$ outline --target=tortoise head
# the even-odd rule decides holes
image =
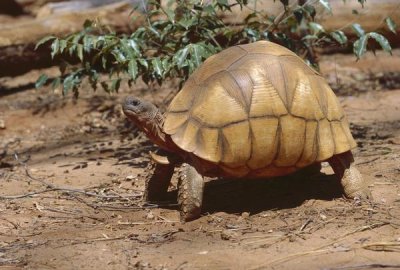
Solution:
[[[157,117],[160,113],[157,107],[153,104],[149,102],[136,97],[129,96],[124,100],[123,107],[123,111],[125,115],[141,129],[143,130],[147,127],[153,125],[153,122],[159,120]]]
[[[169,136],[163,131],[163,127],[164,119],[162,114],[158,108],[152,103],[142,99],[135,97],[129,96],[124,99],[123,105],[123,111],[127,118],[132,122],[147,135],[150,140],[164,149],[170,151],[175,152],[176,147]]]

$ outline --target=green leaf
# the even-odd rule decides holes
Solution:
[[[319,3],[330,13],[332,13],[332,9],[328,0],[319,0]]]
[[[59,41],[59,53],[62,54],[66,48],[67,46],[67,41],[63,39]]]
[[[307,35],[303,37],[302,40],[314,40],[318,39],[318,36],[314,35]]]
[[[109,87],[107,83],[104,81],[102,83],[101,81],[101,85],[102,87],[105,92],[110,93],[111,92]]]
[[[195,65],[198,67],[202,62],[203,56],[204,58],[205,52],[203,46],[198,44],[193,44],[191,47],[191,55],[195,62]]]
[[[191,45],[189,45],[184,48],[180,50],[176,53],[174,57],[174,61],[175,61],[178,67],[179,68],[183,67],[186,60],[187,60],[187,56],[189,52],[189,46]]]
[[[163,69],[161,61],[159,57],[152,59],[152,65],[155,73],[158,77],[162,77],[163,73]]]
[[[163,12],[167,15],[168,19],[170,22],[174,22],[175,14],[174,10],[167,8],[162,10],[165,11]]]
[[[171,64],[171,59],[170,59],[166,57],[166,59],[165,57],[162,61],[163,72],[164,76],[166,73],[167,75],[170,70],[172,63]]]
[[[228,4],[228,0],[217,0],[217,3],[221,5],[227,6]]]
[[[130,76],[133,80],[137,80],[136,79],[138,75],[138,68],[137,61],[135,60],[130,60],[128,64],[128,72]]]
[[[52,43],[51,46],[51,56],[53,59],[55,55],[59,53],[60,43],[59,39],[56,38]]]
[[[122,52],[121,50],[115,49],[112,51],[112,55],[116,58],[114,59],[119,63],[123,63],[127,60],[125,56]]]
[[[320,24],[314,22],[310,22],[309,25],[309,26],[313,33],[313,35],[317,35],[326,31],[324,29]]]
[[[78,81],[75,77],[76,74],[75,73],[71,73],[71,74],[67,76],[64,80],[63,85],[63,95],[67,95],[69,91],[70,90],[74,88],[75,88],[79,81],[79,78]]]
[[[47,36],[38,41],[35,47],[35,50],[37,50],[37,48],[48,41],[53,40],[51,39],[56,39],[56,37],[52,36]]]
[[[368,32],[368,36],[372,38],[379,43],[379,44],[383,50],[390,53],[391,55],[392,49],[388,40],[382,35],[378,33],[374,32],[370,32],[369,34]]]
[[[90,53],[92,46],[93,39],[92,36],[88,35],[85,35],[83,38],[83,48],[86,53]]]
[[[335,31],[330,33],[330,34],[332,38],[338,42],[338,43],[342,45],[346,44],[348,40],[346,35],[345,35],[343,31],[339,30]]]
[[[52,89],[54,90],[59,87],[61,82],[61,78],[59,77],[55,78],[52,82]]]
[[[180,25],[187,30],[188,28],[189,30],[190,26],[194,25],[196,20],[196,18],[192,18],[188,19],[184,18],[184,19],[179,20],[178,24]]]
[[[365,32],[363,28],[359,24],[355,23],[356,24],[352,24],[352,28],[354,32],[355,32],[358,37],[361,37],[365,35]]]
[[[146,59],[141,58],[137,60],[139,61],[138,62],[144,67],[145,67],[146,71],[149,67],[148,63]]]
[[[83,45],[79,44],[77,46],[77,55],[81,62],[83,61]]]
[[[385,20],[386,23],[390,31],[394,33],[395,34],[397,34],[396,27],[397,29],[396,23],[389,17],[388,16]]]
[[[106,69],[107,65],[107,58],[103,55],[101,59],[102,63],[102,65],[103,69]]]
[[[310,5],[305,5],[303,8],[311,17],[314,21],[314,19],[316,15],[316,11],[314,6]]]
[[[118,92],[118,91],[120,87],[121,79],[119,78],[112,80],[110,90],[113,91]]]
[[[135,51],[137,55],[141,56],[141,52],[138,44],[134,39],[128,39],[127,42],[130,47]]]
[[[47,81],[48,80],[48,76],[45,74],[41,74],[35,83],[35,88],[38,89],[42,87]]]
[[[354,42],[353,47],[353,51],[357,58],[359,59],[366,51],[367,46],[367,42],[369,37],[368,35],[364,35],[362,36]]]

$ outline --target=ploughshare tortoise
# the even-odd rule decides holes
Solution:
[[[282,46],[266,41],[231,47],[207,59],[189,78],[182,89],[171,102],[164,116],[153,104],[135,97],[127,97],[123,106],[124,113],[132,121],[155,143],[164,150],[165,156],[152,155],[155,163],[154,173],[146,182],[145,201],[159,201],[165,196],[175,167],[180,166],[178,194],[182,220],[189,220],[197,218],[201,211],[204,184],[203,177],[262,178],[286,175],[305,167],[325,161],[329,162],[342,185],[346,196],[350,198],[369,199],[370,193],[360,173],[354,166],[351,150],[356,144],[350,132],[347,119],[335,95],[322,76],[308,66],[295,54]]]

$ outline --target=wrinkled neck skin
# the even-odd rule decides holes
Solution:
[[[164,122],[164,118],[161,112],[157,108],[154,113],[145,117],[141,119],[132,119],[141,130],[146,133],[146,134],[151,141],[159,146],[163,149],[169,152],[176,152],[178,148],[173,142],[169,135],[164,132],[162,128]]]

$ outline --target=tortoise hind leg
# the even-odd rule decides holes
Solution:
[[[151,161],[149,164],[149,169],[152,173],[152,175],[146,179],[145,187],[144,200],[148,202],[155,201],[161,201],[166,199],[168,188],[171,181],[172,176],[174,172],[174,164],[161,164]]]
[[[188,164],[183,164],[180,170],[179,176],[178,191],[178,203],[180,206],[180,213],[182,221],[189,221],[197,218],[200,216],[203,198],[204,182],[203,176],[198,173],[195,168]]]
[[[372,199],[371,193],[368,187],[362,176],[354,164],[354,159],[351,151],[349,151],[344,153],[332,156],[328,161],[335,173],[338,179],[340,179],[346,197],[353,199]]]

